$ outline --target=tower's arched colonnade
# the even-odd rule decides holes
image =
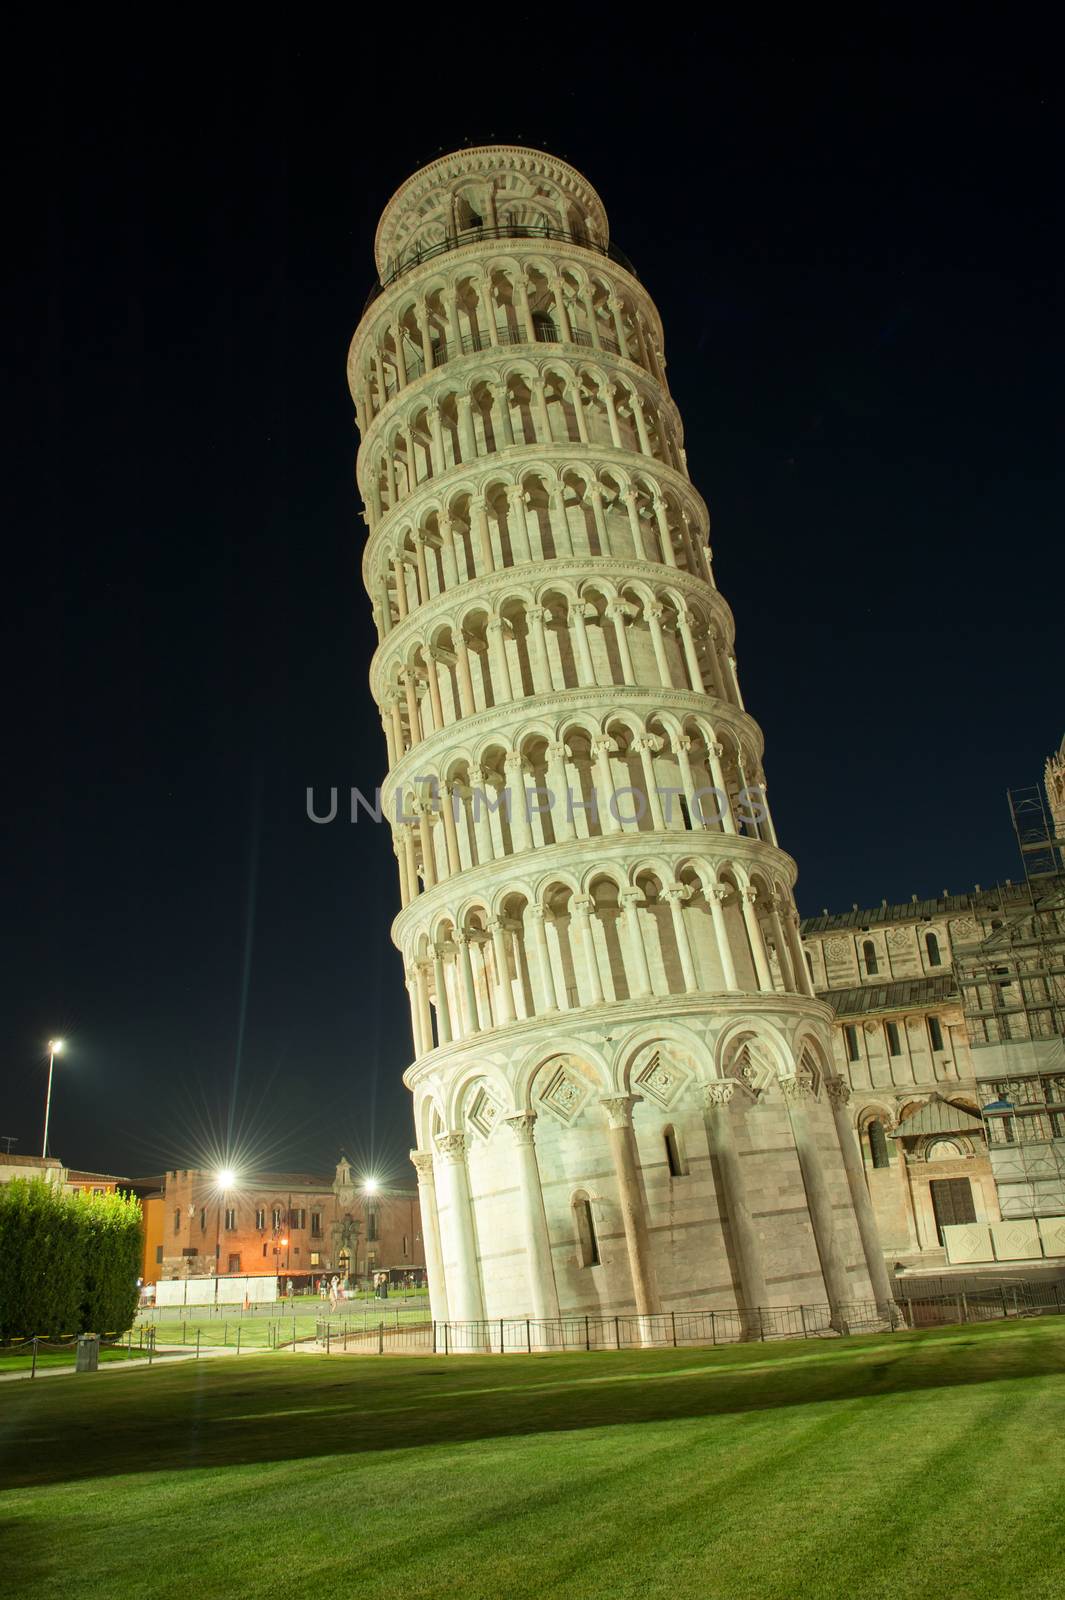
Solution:
[[[362,567],[380,638],[370,677],[389,753],[383,797],[397,859],[401,908],[394,926],[410,997],[417,1169],[434,1317],[463,1319],[891,1299],[842,1084],[831,1069],[831,1017],[814,996],[798,935],[793,863],[779,845],[766,798],[761,733],[740,696],[731,612],[713,583],[707,509],[688,479],[681,418],[668,390],[661,323],[651,298],[610,240],[603,205],[580,173],[542,152],[497,146],[456,152],[413,175],[385,208],[376,242],[380,278],[351,345],[348,373],[362,437],[357,469],[369,533]]]

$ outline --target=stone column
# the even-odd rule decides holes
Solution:
[[[473,716],[476,710],[476,703],[469,658],[469,646],[465,635],[461,629],[456,629],[453,634],[457,661],[460,708],[463,716]]]
[[[583,956],[587,979],[591,994],[590,1004],[603,1003],[604,994],[590,917],[595,905],[590,896],[575,896],[571,901],[571,912],[580,935],[580,949]]]
[[[456,405],[459,439],[464,463],[468,463],[477,458],[476,437],[472,417],[472,397],[467,393],[459,393],[456,397]]]
[[[514,852],[519,854],[532,848],[532,839],[525,783],[526,762],[520,752],[512,751],[505,756],[504,765],[510,801],[511,833]]]
[[[687,885],[673,884],[664,889],[662,897],[668,904],[670,908],[675,936],[678,948],[686,992],[690,993],[696,991],[699,986],[686,925],[683,916],[683,904],[693,893]]]
[[[653,993],[639,913],[641,899],[640,892],[634,888],[621,892],[620,901],[625,918],[630,953],[633,964],[634,981],[629,986],[634,998],[644,997]]]
[[[568,813],[569,775],[566,762],[569,751],[563,742],[548,744],[546,752],[548,787],[553,797],[552,818],[556,840],[560,842],[571,840],[576,836],[575,826]]]
[[[851,1092],[849,1086],[840,1078],[828,1078],[825,1084],[849,1186],[868,1272],[876,1300],[887,1307],[887,1313],[894,1321],[895,1307],[895,1291],[885,1260],[865,1175],[864,1167],[856,1136],[847,1107]]]
[[[506,496],[510,512],[509,523],[511,542],[516,564],[530,563],[532,556],[526,519],[524,492],[520,485],[513,485],[506,490]]]
[[[558,1011],[558,1006],[553,973],[546,933],[545,922],[546,911],[542,905],[529,904],[527,912],[531,925],[536,953],[537,969],[541,994],[541,1003],[543,1011]]]
[[[711,740],[707,745],[707,755],[713,784],[720,794],[721,825],[724,832],[734,835],[738,832],[732,812],[727,781],[721,759],[724,747]]]
[[[752,1310],[767,1305],[769,1297],[765,1279],[761,1244],[751,1211],[729,1105],[738,1086],[730,1079],[702,1085],[705,1127],[710,1158],[724,1204],[743,1306]]]
[[[432,957],[436,998],[437,1029],[440,1045],[451,1043],[453,1036],[445,976],[443,955],[439,946],[434,944]]]
[[[499,997],[500,1023],[506,1024],[515,1021],[515,1009],[504,935],[505,931],[503,921],[496,916],[489,922],[497,980],[496,989]]]
[[[647,619],[662,687],[673,688],[672,676],[665,647],[662,619],[664,615],[664,607],[657,602],[646,608],[645,614]]]
[[[616,638],[624,683],[628,685],[634,685],[636,681],[626,628],[627,621],[634,613],[633,605],[623,602],[612,602],[606,606],[606,614],[613,624]]]
[[[511,683],[504,636],[504,624],[501,618],[491,616],[486,625],[486,630],[492,666],[492,676],[495,689],[495,699],[497,704],[514,699]]]
[[[638,511],[638,497],[634,491],[628,490],[623,493],[621,497],[628,511],[630,526],[636,554],[641,560],[649,560]]]
[[[526,1242],[530,1293],[533,1317],[541,1321],[557,1319],[560,1314],[551,1248],[534,1140],[535,1113],[523,1112],[505,1119],[513,1134],[521,1195],[522,1219]]]
[[[607,735],[592,740],[591,749],[596,765],[599,782],[602,788],[602,803],[598,809],[604,833],[611,834],[623,831],[617,812],[614,782],[610,761],[611,754],[617,750],[616,742]]]
[[[575,655],[582,687],[594,687],[596,683],[595,673],[586,628],[586,616],[593,612],[593,607],[577,599],[570,607],[570,620],[573,634]]]
[[[466,1135],[458,1131],[443,1134],[436,1141],[441,1156],[447,1205],[447,1226],[455,1264],[454,1281],[448,1285],[448,1302],[451,1317],[460,1321],[484,1321],[484,1311],[466,1156]]]
[[[705,695],[705,685],[695,649],[694,640],[691,628],[691,620],[687,612],[682,609],[677,612],[678,629],[680,633],[686,660],[694,691]]]
[[[758,918],[754,908],[757,892],[754,888],[744,888],[739,891],[742,911],[752,952],[760,989],[765,992],[773,992],[773,982]]]
[[[668,521],[668,516],[665,504],[661,497],[656,494],[652,503],[657,525],[664,564],[672,568],[677,568],[677,562]]]
[[[633,746],[638,752],[641,763],[641,770],[653,825],[656,830],[664,831],[666,826],[653,763],[653,756],[661,750],[663,740],[659,736],[651,734],[641,734],[633,742]]]
[[[638,1156],[632,1119],[632,1109],[637,1097],[624,1095],[602,1098],[608,1119],[611,1148],[637,1312],[641,1317],[656,1314],[661,1308],[652,1258],[643,1194],[640,1181]]]
[[[440,1234],[434,1174],[434,1160],[431,1152],[411,1151],[410,1157],[417,1174],[420,1213],[429,1292],[431,1318],[436,1322],[448,1321],[448,1306],[446,1284],[440,1245]]]
[[[488,522],[486,506],[483,498],[478,496],[471,499],[470,508],[475,544],[475,550],[479,549],[482,566],[477,576],[489,574],[495,570],[495,561]]]
[[[714,885],[706,896],[711,913],[725,985],[729,991],[737,991],[739,987],[729,940],[723,908],[730,891],[723,886]]]
[[[809,1116],[809,1101],[812,1095],[812,1085],[804,1078],[790,1077],[779,1080],[787,1104],[793,1135],[828,1300],[835,1317],[840,1306],[848,1303],[852,1294],[844,1256],[835,1223],[832,1204],[822,1166],[822,1157]]]
[[[544,625],[545,611],[541,605],[528,605],[526,609],[526,617],[531,647],[530,651],[532,672],[535,691],[539,694],[551,695],[555,692],[551,671]]]
[[[458,951],[461,971],[461,980],[466,1024],[463,1037],[469,1037],[480,1031],[480,1019],[478,1009],[468,934],[457,929],[452,937]]]

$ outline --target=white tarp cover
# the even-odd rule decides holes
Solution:
[[[257,1276],[207,1277],[173,1280],[161,1280],[157,1283],[155,1305],[160,1306],[198,1306],[218,1304],[242,1305],[246,1299],[250,1303],[273,1303],[277,1298],[277,1277],[271,1274]]]

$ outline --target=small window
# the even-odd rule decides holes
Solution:
[[[155,1259],[157,1264],[162,1264],[163,1260],[163,1246],[161,1244],[156,1246],[156,1252]]]
[[[264,1259],[268,1257],[268,1244],[264,1241],[262,1248],[262,1255]]]
[[[848,1023],[845,1028],[847,1051],[847,1057],[850,1062],[856,1062],[860,1060],[860,1054],[856,1027]]]
[[[282,1212],[281,1208],[275,1206],[272,1211],[272,1228],[275,1232],[280,1231],[282,1224]]]
[[[311,1217],[311,1236],[319,1239],[322,1235],[322,1217],[320,1212],[312,1212]]]
[[[877,975],[879,970],[876,950],[874,944],[871,940],[864,940],[862,947],[863,958],[867,975]]]
[[[256,1220],[255,1225],[257,1230],[262,1231],[265,1229],[266,1221],[266,1216],[265,1209],[260,1208],[256,1210]]]
[[[227,1231],[233,1231],[236,1227],[236,1212],[234,1208],[226,1208],[224,1226]]]
[[[368,1242],[377,1242],[379,1238],[379,1217],[376,1208],[370,1208],[368,1212],[367,1227],[367,1236]]]
[[[180,1208],[176,1208],[174,1212],[174,1219],[173,1230],[175,1234],[180,1233],[181,1225],[181,1213]]]
[[[204,1206],[200,1211],[200,1218],[199,1220],[201,1232],[206,1232],[207,1218],[206,1208]]]
[[[582,1267],[591,1267],[600,1265],[600,1257],[591,1203],[585,1195],[579,1193],[572,1202],[578,1249],[578,1265]]]
[[[228,1257],[228,1272],[231,1274],[239,1274],[241,1270],[241,1256],[239,1253],[235,1254],[230,1253]]]
[[[929,1016],[928,1021],[928,1032],[933,1051],[941,1051],[945,1048],[942,1030],[939,1020],[936,1016]]]
[[[811,983],[812,985],[814,982],[814,970],[811,956],[809,952],[804,952],[805,959]]]
[[[668,1170],[671,1178],[679,1178],[686,1175],[686,1168],[682,1158],[675,1130],[671,1124],[664,1131],[664,1141]]]
[[[312,1251],[310,1254],[310,1264],[313,1268],[319,1266],[321,1263],[320,1253],[316,1251]]]
[[[926,948],[929,966],[941,966],[942,960],[938,938],[934,932],[928,932],[926,936]]]
[[[902,1054],[898,1025],[893,1022],[889,1021],[885,1024],[887,1037],[889,1055],[896,1058]]]
[[[882,1122],[878,1119],[874,1119],[869,1123],[866,1131],[872,1165],[875,1170],[889,1167],[889,1155],[885,1132]]]

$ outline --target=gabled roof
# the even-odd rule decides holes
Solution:
[[[897,980],[882,984],[870,984],[851,988],[819,991],[817,997],[831,1007],[839,1019],[862,1016],[885,1011],[904,1011],[937,1006],[959,995],[954,975],[950,971],[930,977]]]
[[[912,1115],[902,1120],[892,1134],[893,1138],[908,1138],[932,1134],[947,1134],[955,1132],[983,1131],[983,1123],[979,1115],[935,1096]]]

